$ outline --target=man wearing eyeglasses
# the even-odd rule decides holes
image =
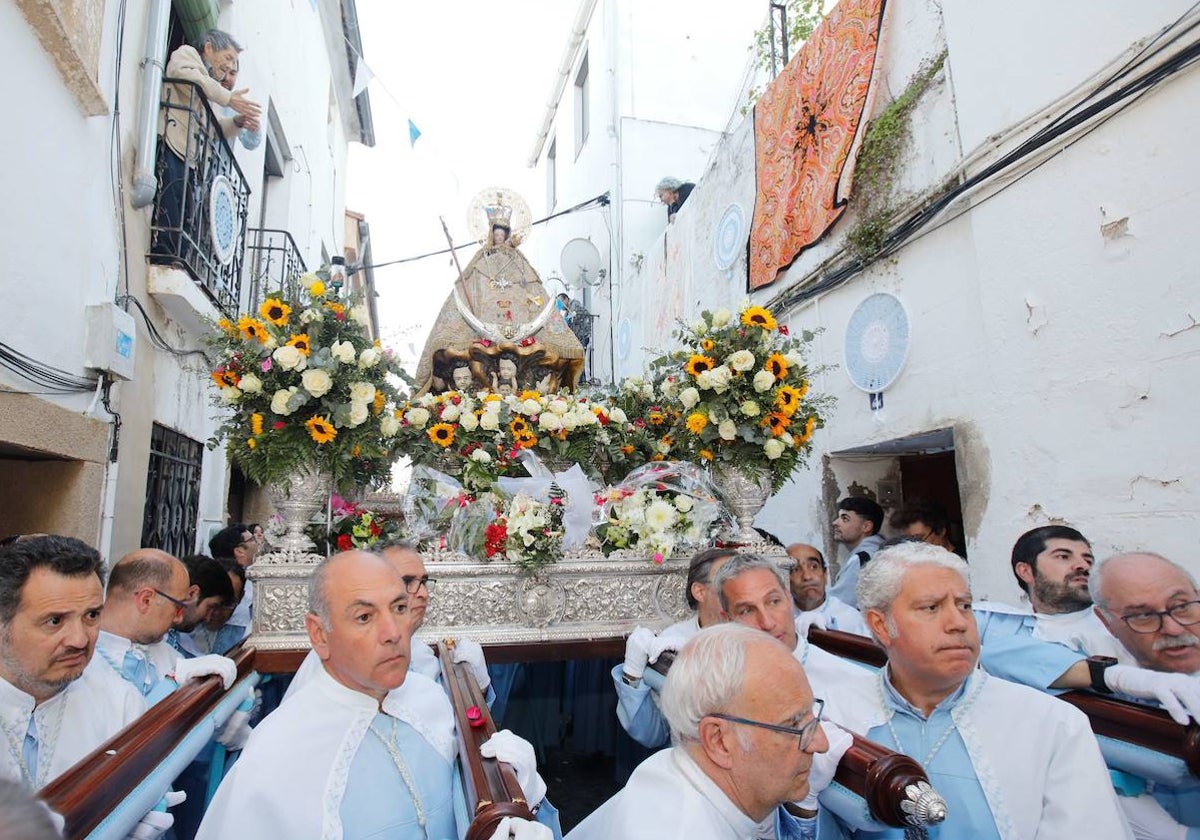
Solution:
[[[815,699],[803,668],[784,645],[758,631],[735,624],[724,624],[702,630],[685,645],[670,669],[661,694],[661,708],[670,725],[673,747],[654,754],[635,769],[626,786],[569,834],[567,840],[661,840],[666,837],[693,840],[741,840],[754,837],[798,838],[800,826],[781,805],[806,798],[814,755],[829,748],[820,720],[823,701]]]
[[[947,805],[947,819],[930,835],[943,838],[1076,837],[1105,840],[1131,837],[1085,714],[1037,690],[996,678],[977,667],[980,645],[965,561],[941,547],[908,541],[879,551],[861,574],[857,586],[858,602],[873,635],[888,653],[888,665],[878,672],[871,692],[849,692],[839,698],[840,722],[870,739],[912,756],[922,765]],[[898,829],[894,833],[852,832],[854,838],[899,837]]]

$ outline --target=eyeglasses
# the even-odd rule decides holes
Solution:
[[[713,713],[705,716],[740,724],[747,725],[791,735],[798,737],[798,744],[801,751],[807,750],[811,745],[821,721],[821,715],[823,711],[824,701],[816,698],[813,703],[813,718],[800,728],[789,727],[718,713]]]
[[[408,594],[416,594],[423,585],[427,592],[431,591],[437,580],[426,575],[419,577],[412,575],[406,575],[401,577]]]
[[[190,605],[188,602],[177,599],[157,589],[152,590],[158,595],[175,605],[175,610],[177,615],[182,615]]]
[[[1163,611],[1152,611],[1122,616],[1121,618],[1133,632],[1142,633],[1154,633],[1162,629],[1164,616],[1169,616],[1178,624],[1182,626],[1190,626],[1200,623],[1200,600],[1192,600],[1175,605]]]

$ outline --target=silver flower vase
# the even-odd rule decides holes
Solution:
[[[723,535],[725,541],[742,544],[761,543],[763,538],[753,529],[755,518],[771,494],[771,479],[769,473],[749,474],[735,467],[721,467],[713,466],[711,472],[713,481],[721,500],[734,518],[736,525]]]
[[[315,551],[315,543],[304,533],[314,514],[323,509],[328,502],[331,480],[330,474],[308,467],[300,470],[284,482],[268,485],[265,489],[276,511],[281,516],[287,531],[274,545],[276,551],[302,553]]]

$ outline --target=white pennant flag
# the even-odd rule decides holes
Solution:
[[[360,55],[357,59],[355,76],[352,94],[352,98],[355,98],[365,90],[374,77],[374,73],[369,67]]]

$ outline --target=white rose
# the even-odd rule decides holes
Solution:
[[[699,402],[700,398],[699,394],[696,388],[690,386],[679,393],[679,399],[684,408],[689,409],[693,407]]]
[[[440,416],[441,421],[450,422],[460,419],[461,409],[459,405],[456,405],[452,402],[448,402],[444,407]]]
[[[539,418],[538,426],[545,431],[554,432],[563,428],[564,422],[564,418],[552,412],[548,411],[541,414]]]
[[[430,419],[430,413],[427,409],[419,407],[413,407],[406,413],[406,417],[411,425],[418,429],[423,429]]]
[[[313,322],[320,322],[324,320],[324,317],[320,310],[310,308],[304,310],[300,316],[301,323],[306,324]]]
[[[628,418],[625,412],[619,407],[614,407],[609,413],[610,420],[617,423],[624,423],[628,422]]]
[[[569,432],[574,431],[577,426],[580,425],[579,418],[575,413],[570,413],[561,417],[561,427]]]
[[[349,391],[351,402],[370,403],[374,400],[376,392],[375,386],[367,382],[359,381],[350,383]]]
[[[568,403],[564,400],[560,398],[555,398],[550,401],[547,406],[548,411],[560,416],[566,414],[569,409]]]
[[[306,358],[295,346],[289,345],[285,345],[274,350],[273,355],[274,360],[285,370],[303,370],[307,365]]]
[[[714,383],[711,370],[704,370],[699,373],[696,378],[696,383],[699,388],[705,390],[712,390]]]
[[[271,405],[271,411],[278,415],[286,416],[291,414],[294,410],[288,408],[288,402],[291,396],[299,390],[296,386],[292,386],[286,389],[281,389],[276,391],[272,398]]]
[[[766,370],[760,370],[755,375],[753,379],[753,386],[756,391],[761,393],[769,390],[775,383],[775,378],[773,374]]]
[[[675,507],[682,513],[686,513],[692,510],[694,503],[692,497],[685,495],[679,495],[674,500]]]
[[[760,406],[754,400],[747,400],[741,404],[740,409],[742,414],[748,417],[753,417],[758,416],[761,412]]]
[[[737,439],[737,428],[736,423],[732,420],[728,419],[721,422],[718,426],[718,433],[721,439],[731,441]]]
[[[329,374],[324,369],[314,368],[305,371],[302,375],[302,383],[304,388],[314,397],[318,398],[323,396],[331,389],[333,382]]]
[[[458,418],[458,422],[465,431],[472,431],[479,427],[480,422],[478,417],[472,412],[461,412]]]
[[[804,362],[803,358],[799,350],[794,349],[784,354],[784,357],[788,362],[791,367],[799,367],[803,366]]]
[[[718,329],[722,328],[729,324],[732,318],[732,313],[728,310],[723,308],[715,311],[712,316],[712,326]]]
[[[722,365],[711,371],[712,387],[716,393],[721,394],[728,390],[733,375],[727,366]]]
[[[756,361],[754,355],[748,350],[743,349],[735,352],[728,357],[727,362],[735,370],[742,372],[748,371],[754,367]]]
[[[400,423],[392,413],[387,413],[381,419],[380,426],[381,434],[385,437],[394,437],[398,432],[400,427]]]
[[[479,427],[488,431],[496,431],[499,427],[499,416],[498,412],[485,411],[479,419]]]
[[[381,351],[374,347],[368,347],[363,350],[359,356],[358,361],[358,368],[363,369],[372,367],[379,363],[382,357]]]
[[[357,427],[366,421],[369,416],[369,411],[368,404],[360,402],[351,402],[349,416],[349,423],[350,427]]]
[[[520,404],[520,411],[527,415],[535,415],[541,411],[541,405],[539,401],[534,399],[527,399]]]
[[[236,403],[242,397],[243,393],[238,387],[222,387],[220,390],[220,398],[223,403],[229,405]],[[245,379],[243,376],[243,383]]]
[[[244,393],[260,393],[262,389],[262,382],[256,375],[249,373],[241,377],[238,386]]]
[[[673,379],[669,379],[664,381],[660,389],[663,395],[669,398],[673,397],[678,393],[679,387],[679,383]]]
[[[699,320],[692,323],[691,328],[692,331],[695,335],[700,336],[704,335],[707,331],[707,326],[703,320]]]
[[[345,364],[354,363],[356,355],[354,347],[352,343],[348,341],[335,341],[331,346],[331,355],[339,362]]]
[[[764,443],[764,452],[769,460],[774,460],[780,458],[784,451],[784,444],[778,439],[772,438]]]
[[[427,393],[418,398],[418,405],[427,409],[440,402],[438,397],[428,393]]]
[[[364,304],[360,303],[351,308],[349,315],[350,319],[361,325],[365,326],[369,325],[370,320],[368,307]]]
[[[471,452],[470,458],[474,461],[480,463],[490,463],[492,459],[489,453],[485,450],[481,448],[477,448]]]
[[[779,439],[783,442],[785,446],[789,447],[793,446],[795,442],[795,438],[788,432],[784,432]]]

